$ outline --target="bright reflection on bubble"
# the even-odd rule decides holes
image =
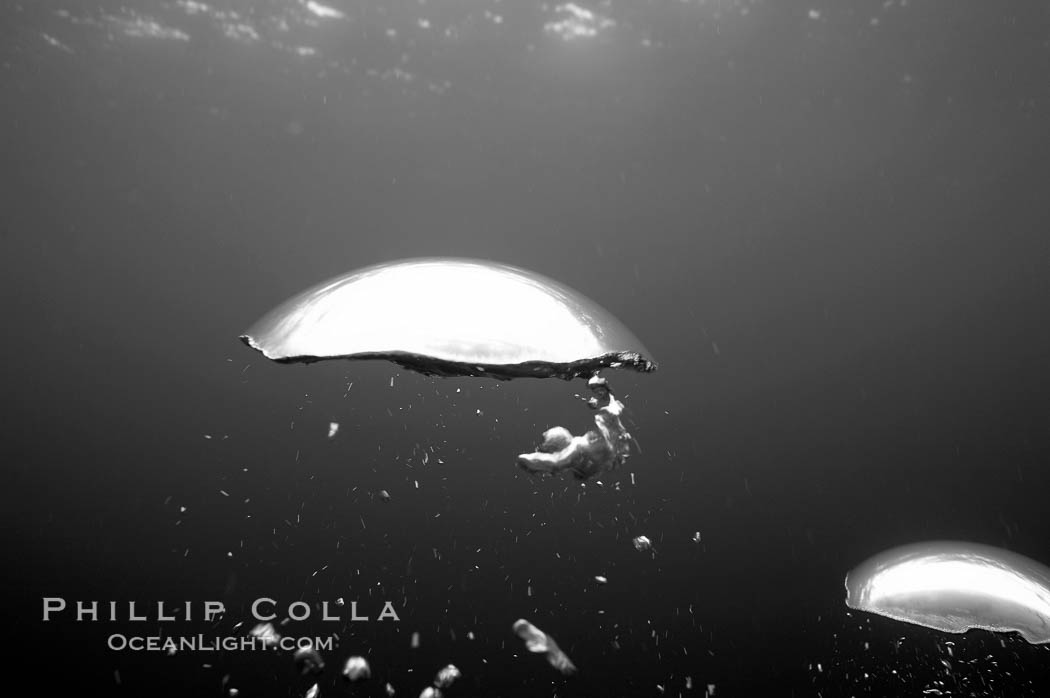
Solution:
[[[565,41],[594,38],[604,31],[615,26],[615,22],[609,18],[598,15],[593,11],[580,6],[574,3],[565,3],[555,8],[560,16],[558,20],[548,22],[543,26],[546,32],[560,37]]]
[[[456,666],[449,664],[442,668],[437,674],[433,682],[434,686],[439,689],[444,689],[448,688],[457,680],[462,676],[461,672]]]
[[[970,543],[937,541],[904,546],[886,551],[869,559],[850,572],[846,577],[847,605],[852,608],[946,632],[961,633],[971,629],[982,629],[999,632],[1017,631],[1030,643],[1050,643],[1050,568],[1016,553],[993,547]]]
[[[345,274],[312,288],[285,302],[253,326],[241,339],[268,358],[280,362],[309,362],[327,359],[387,359],[414,370],[429,374],[484,376],[510,378],[525,376],[570,378],[590,375],[604,367],[627,367],[646,372],[656,368],[641,343],[619,320],[588,298],[553,280],[515,267],[479,260],[440,258],[422,258],[377,265]]]
[[[281,636],[275,629],[271,623],[259,623],[250,632],[251,636],[262,641],[266,647],[271,648],[277,645],[281,638]]]
[[[305,5],[308,11],[320,18],[333,19],[341,19],[346,17],[345,13],[326,5],[310,0]]]
[[[527,649],[531,652],[545,655],[549,664],[564,675],[570,675],[576,672],[576,667],[568,657],[551,637],[525,619],[518,619],[513,626],[513,630],[524,642]]]
[[[371,669],[369,664],[365,658],[360,656],[351,656],[345,662],[342,674],[346,680],[353,682],[371,678]]]

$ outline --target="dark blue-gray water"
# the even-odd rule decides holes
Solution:
[[[503,2],[19,2],[0,8],[0,269],[4,296],[3,583],[8,688],[29,680],[38,694],[302,696],[316,679],[324,695],[417,695],[451,661],[465,674],[449,696],[729,696],[1046,695],[1050,685],[1048,649],[980,630],[954,636],[847,609],[842,578],[858,562],[893,545],[944,538],[988,543],[1050,563],[1050,276],[1050,9],[1044,2],[959,0],[533,3]],[[236,339],[261,314],[294,292],[356,267],[425,254],[477,257],[525,267],[570,285],[613,311],[656,355],[658,373],[610,372],[643,450],[605,484],[530,480],[513,462],[552,423],[582,431],[592,416],[573,397],[583,382],[428,378],[383,362],[272,365]],[[285,633],[340,637],[320,679],[301,678],[287,653],[119,651],[106,648],[110,635],[245,634],[256,598],[313,604],[355,599],[373,619],[385,599],[397,605],[400,622],[292,622]],[[42,618],[43,598],[143,604],[224,601],[221,622],[87,621]],[[525,649],[510,628],[521,617],[550,633],[580,669],[567,680]],[[350,691],[338,673],[349,654],[367,655],[376,678]],[[635,535],[652,538],[653,554],[633,549]]]

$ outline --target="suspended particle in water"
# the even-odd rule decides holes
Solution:
[[[371,677],[371,669],[366,659],[360,656],[352,656],[347,659],[342,671],[342,674],[346,680],[353,682]]]
[[[305,694],[305,698],[317,698],[320,694],[320,690],[318,684],[315,683]]]
[[[455,681],[461,677],[461,673],[459,669],[453,665],[449,664],[441,669],[437,674],[433,682],[434,686],[440,689],[444,689],[450,687]]]
[[[302,647],[295,652],[293,656],[294,661],[301,674],[305,675],[310,674],[314,675],[319,674],[323,671],[325,664],[320,654],[311,647]]]
[[[393,686],[388,682],[385,686],[385,691],[387,696],[391,698],[395,695],[395,690]]]
[[[420,698],[442,698],[442,694],[440,690],[432,686],[428,686],[420,693]]]
[[[695,543],[700,543],[701,541],[701,533],[698,531],[693,534],[692,541]]]
[[[379,497],[382,502],[387,503],[391,500],[391,496],[388,491],[384,489],[379,492]]]
[[[604,576],[599,575],[594,577],[594,579],[599,585],[603,585],[607,583],[608,579]]]
[[[411,639],[410,646],[414,649],[420,647],[420,636],[419,632],[413,632]]]
[[[567,675],[575,673],[576,667],[551,637],[524,619],[520,619],[513,624],[513,631],[525,642],[526,648],[531,652],[545,654],[549,664],[563,674]]]
[[[330,422],[328,430],[328,438],[331,439],[335,437],[339,430],[340,426],[338,422]]]
[[[634,538],[633,540],[633,544],[636,550],[640,552],[650,550],[652,546],[651,540],[646,536],[642,535]]]
[[[250,632],[251,636],[262,641],[265,647],[270,648],[277,645],[282,636],[275,630],[271,622],[257,624]]]

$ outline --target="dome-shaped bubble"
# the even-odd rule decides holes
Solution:
[[[310,362],[328,359],[385,359],[426,374],[486,376],[506,379],[525,376],[570,378],[591,374],[605,367],[625,367],[647,372],[657,368],[642,344],[621,322],[595,302],[564,285],[537,274],[511,266],[478,260],[446,258],[420,258],[387,263],[352,271],[307,290],[280,305],[255,324],[240,339],[270,359],[281,362]]]
[[[935,541],[914,544],[891,549],[870,558],[848,573],[845,582],[849,607],[951,633],[961,633],[971,629],[982,629],[999,632],[1017,631],[1030,643],[1050,643],[1050,569],[1040,563],[1010,551],[974,543]]]

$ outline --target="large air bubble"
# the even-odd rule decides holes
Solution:
[[[596,303],[568,287],[540,275],[516,267],[479,260],[447,258],[422,258],[386,263],[350,272],[302,292],[279,306],[251,327],[240,339],[270,359],[282,362],[310,362],[328,359],[385,359],[426,374],[484,376],[510,378],[529,376],[571,378],[591,375],[601,368],[624,367],[646,372],[657,368],[644,346],[620,321]]]
[[[960,633],[973,629],[1007,632],[1016,631],[1030,643],[1050,643],[1050,569],[1038,562],[1010,551],[974,543],[938,541],[913,544],[888,550],[867,560],[846,576],[847,605],[852,608],[950,633]]]

